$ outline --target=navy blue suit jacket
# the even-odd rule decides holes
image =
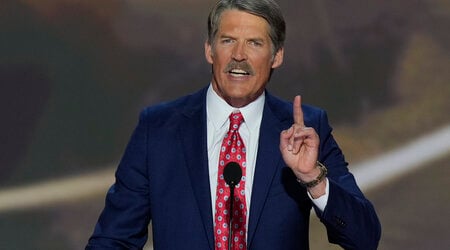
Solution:
[[[213,219],[209,180],[206,129],[206,87],[198,92],[171,102],[149,107],[142,112],[138,123],[116,172],[116,181],[107,194],[105,206],[86,249],[141,249],[147,240],[147,227],[151,220],[153,231],[153,242],[155,250],[178,249],[214,250]],[[292,171],[285,165],[279,150],[280,132],[293,124],[292,105],[267,93],[261,126],[248,226],[248,249],[263,250],[309,249],[308,235],[310,212],[313,206],[304,188],[298,184]],[[327,167],[330,188],[328,203],[324,213],[317,212],[327,229],[329,241],[340,245],[346,249],[376,249],[380,236],[380,225],[376,214],[371,204],[362,194],[348,169],[344,157],[334,139],[324,111],[310,106],[302,105],[306,126],[314,127],[320,137],[320,149],[319,160]]]

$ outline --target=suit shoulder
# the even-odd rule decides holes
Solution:
[[[169,101],[163,102],[153,105],[148,106],[143,109],[140,114],[140,119],[149,122],[169,122],[173,119],[177,119],[181,116],[186,115],[188,116],[194,112],[200,111],[204,107],[205,99],[205,94],[203,89],[195,93],[180,97],[176,99]]]
[[[275,96],[271,95],[267,95],[267,100],[270,105],[270,106],[275,107],[276,111],[274,112],[279,113],[286,113],[290,116],[292,116],[293,109],[292,102],[293,101],[287,101]],[[302,104],[302,110],[306,121],[307,118],[314,119],[314,117],[319,117],[327,113],[326,112],[325,110],[319,107],[307,104]]]
[[[145,107],[141,112],[144,116],[150,117],[154,116],[163,117],[170,115],[182,113],[186,112],[188,113],[193,110],[197,109],[203,106],[205,102],[206,94],[203,89],[198,92],[183,96],[173,100],[163,102]]]

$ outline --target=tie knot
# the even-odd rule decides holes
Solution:
[[[238,130],[238,129],[244,120],[244,119],[241,113],[238,111],[239,112],[234,113],[236,112],[231,113],[229,117],[230,121],[230,130]]]

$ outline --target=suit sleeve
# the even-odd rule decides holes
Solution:
[[[332,130],[328,122],[327,114],[322,110],[317,130],[321,140],[319,152],[319,160],[328,168],[329,194],[327,205],[323,212],[316,208],[314,209],[322,222],[326,227],[329,240],[332,243],[338,244],[345,249],[365,249],[363,250],[377,249],[378,243],[381,236],[381,227],[373,205],[365,197],[357,185],[354,176],[348,171],[347,164],[339,147],[331,134]]]
[[[148,227],[151,217],[149,196],[147,162],[147,153],[148,127],[145,120],[144,111],[140,117],[139,123],[134,132],[127,147],[115,174],[116,180],[109,190],[106,196],[105,206],[95,227],[93,234],[90,238],[86,249],[92,250],[97,249],[142,249],[147,240]]]

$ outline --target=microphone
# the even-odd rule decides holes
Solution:
[[[231,250],[232,234],[232,228],[233,210],[234,194],[234,190],[235,186],[239,183],[242,177],[242,170],[239,164],[235,162],[228,162],[224,168],[224,169],[223,173],[225,181],[230,187],[230,218],[228,226],[229,228],[228,249]]]
[[[231,187],[233,187],[239,183],[242,176],[242,170],[239,164],[235,162],[229,162],[224,168],[224,173],[223,171],[225,182]]]

